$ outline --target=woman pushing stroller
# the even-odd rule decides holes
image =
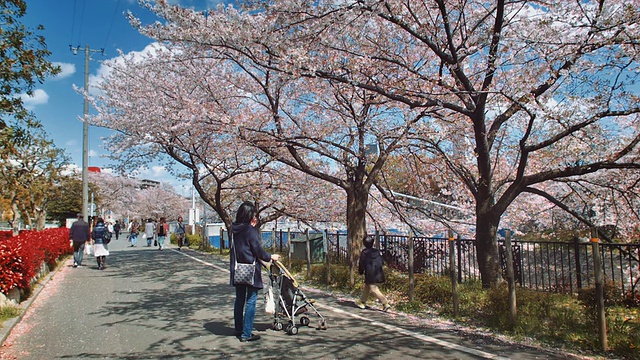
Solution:
[[[259,340],[260,336],[252,333],[256,309],[258,293],[263,287],[260,265],[258,259],[266,262],[280,260],[280,254],[270,254],[262,248],[258,231],[256,227],[258,223],[256,206],[250,202],[243,202],[236,213],[236,220],[232,225],[233,243],[232,248],[233,254],[230,263],[230,285],[235,286],[236,296],[234,304],[234,324],[236,337],[242,342]],[[250,264],[255,262],[254,280],[252,285],[234,284],[235,262]]]

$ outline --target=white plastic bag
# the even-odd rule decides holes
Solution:
[[[93,255],[93,248],[91,244],[85,244],[84,250],[84,254],[87,255]]]
[[[275,312],[275,299],[274,299],[272,287],[268,287],[268,289],[265,296],[265,312],[268,314],[274,314]]]

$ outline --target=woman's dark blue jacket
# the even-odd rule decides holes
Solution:
[[[108,230],[105,225],[104,222],[98,222],[93,228],[91,236],[95,243],[98,244],[104,244],[104,239],[105,235],[108,231]]]
[[[271,254],[265,251],[261,245],[258,229],[248,224],[234,224],[232,225],[233,243],[233,248],[230,257],[230,285],[233,285],[234,270],[236,257],[240,263],[253,263],[256,259],[256,270],[254,274],[254,287],[259,288],[263,288],[261,272],[261,263],[257,259],[267,262],[271,260]]]

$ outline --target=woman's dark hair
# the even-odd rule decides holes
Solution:
[[[366,248],[372,248],[374,244],[374,238],[366,236],[363,240],[363,243]]]
[[[236,223],[241,224],[241,223],[248,224],[252,221],[253,218],[257,216],[257,211],[256,207],[253,203],[249,202],[245,202],[240,205],[237,211],[236,216]]]

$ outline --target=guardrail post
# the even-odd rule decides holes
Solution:
[[[577,287],[578,289],[582,289],[581,265],[580,256],[580,248],[579,239],[577,236],[573,238],[574,253],[576,270],[576,281]]]
[[[599,241],[596,228],[591,228],[591,240],[594,263],[594,267],[596,288],[597,315],[599,331],[599,340],[602,351],[606,351],[608,346],[607,341],[606,318],[604,302],[604,295],[602,267],[599,246]]]
[[[224,247],[224,228],[222,227],[220,227],[220,244],[219,251],[222,256],[223,249]]]
[[[331,284],[331,264],[330,257],[331,259],[330,253],[331,253],[330,249],[329,236],[328,231],[326,228],[324,231],[324,237],[323,241],[326,249],[325,259],[326,269],[326,284]]]
[[[293,245],[291,237],[291,233],[290,228],[287,229],[288,249],[288,262],[287,267],[290,268],[291,268],[292,259]]]
[[[458,283],[462,283],[462,269],[463,265],[462,256],[462,243],[460,235],[458,234],[456,242],[457,252],[457,257],[458,279]]]
[[[453,314],[456,319],[459,314],[459,296],[457,288],[457,284],[455,248],[455,239],[453,235],[453,231],[449,229],[449,251],[450,273],[451,271],[450,277],[452,286],[453,306]]]
[[[306,257],[307,267],[307,279],[311,279],[311,253],[309,235],[309,228],[307,228],[305,232]]]
[[[514,272],[513,263],[513,254],[511,242],[511,234],[509,230],[506,230],[505,235],[506,264],[509,299],[509,306],[511,325],[515,326],[517,318],[517,308],[516,293]]]
[[[409,235],[408,254],[409,258],[408,261],[409,283],[409,301],[413,301],[414,299],[415,280],[414,273],[414,242],[413,231],[411,231]]]

